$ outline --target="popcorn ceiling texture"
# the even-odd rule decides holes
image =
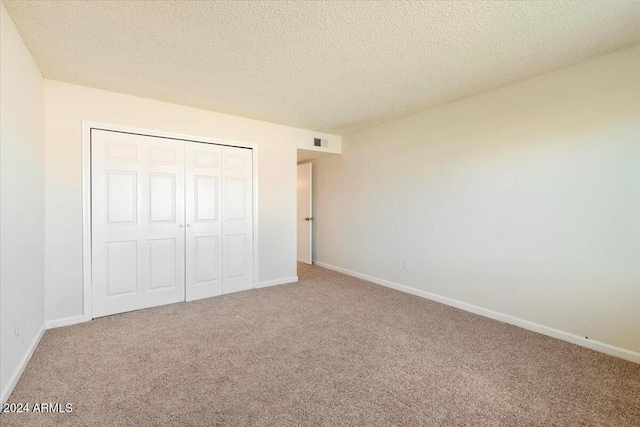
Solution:
[[[222,2],[123,1],[43,2],[3,1],[45,78],[282,124],[332,133],[345,134],[581,62],[634,45],[640,41],[640,4],[634,1],[472,2]]]

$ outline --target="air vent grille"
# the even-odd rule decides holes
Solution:
[[[314,146],[317,147],[322,147],[327,148],[328,146],[328,139],[320,138],[314,138]]]

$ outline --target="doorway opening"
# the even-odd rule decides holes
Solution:
[[[318,172],[320,164],[319,159],[336,154],[323,151],[319,151],[303,149],[297,149],[297,212],[296,216],[297,234],[297,262],[311,265],[313,264],[314,241],[321,235],[321,222],[319,225],[317,212],[314,213],[314,206],[318,206],[314,203],[314,181]]]
[[[312,163],[303,163],[297,165],[297,261],[311,265],[312,263],[313,212],[312,195]]]

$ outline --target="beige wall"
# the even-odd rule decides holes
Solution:
[[[258,144],[258,179],[259,265],[258,278],[261,283],[277,280],[294,278],[296,274],[296,167],[298,148],[313,148],[313,137],[324,137],[330,140],[330,151],[341,152],[341,137],[325,134],[124,95],[49,80],[45,80],[46,178],[46,319],[52,321],[82,315],[82,218],[81,121],[86,120],[126,126],[253,143]]]
[[[43,78],[4,7],[0,4],[1,23],[0,48],[0,129],[0,310],[0,401],[5,401],[27,360],[44,327],[44,129]],[[19,335],[14,334],[18,323]]]
[[[332,265],[547,327],[640,353],[640,47],[636,47],[344,137],[343,154],[314,161],[315,260]],[[402,261],[409,261],[409,272],[402,270]]]

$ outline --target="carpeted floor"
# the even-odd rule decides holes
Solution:
[[[2,414],[1,425],[149,426],[287,426],[292,425],[347,426],[448,426],[565,426],[640,426],[640,365],[591,351],[577,346],[321,268],[298,265],[301,282],[102,318],[83,324],[47,331],[8,402],[72,402],[72,414]]]

